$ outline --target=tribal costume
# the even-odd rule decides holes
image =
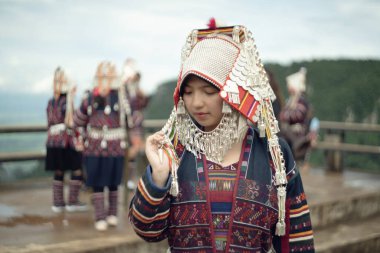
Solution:
[[[49,100],[47,108],[48,130],[48,136],[46,145],[47,149],[45,164],[45,169],[51,171],[55,171],[53,186],[53,203],[52,210],[55,212],[62,212],[64,207],[69,211],[82,211],[86,210],[85,205],[79,202],[78,198],[80,189],[82,182],[82,154],[76,150],[77,132],[73,127],[73,106],[72,91],[70,91],[68,81],[62,69],[57,68],[54,77],[54,96]],[[68,205],[65,204],[64,197],[64,171],[71,171],[71,179],[69,183],[70,189]]]
[[[125,97],[124,92],[120,87],[120,81],[116,74],[115,66],[108,62],[102,62],[98,67],[97,73],[95,79],[95,85],[97,85],[92,92],[87,92],[82,102],[80,107],[76,112],[74,120],[76,125],[85,128],[84,135],[84,161],[87,174],[86,182],[87,186],[92,187],[94,192],[92,198],[95,209],[95,225],[96,229],[101,230],[107,229],[107,221],[109,225],[117,225],[117,209],[118,187],[121,183],[124,165],[124,158],[127,146],[127,136],[126,122],[130,113],[130,109],[129,104]],[[109,190],[109,206],[108,211],[105,210],[104,203],[104,189],[107,186]]]
[[[145,174],[139,182],[137,190],[130,207],[130,219],[137,234],[147,241],[158,241],[168,238],[170,252],[314,252],[313,237],[309,211],[301,179],[289,148],[285,141],[277,139],[278,125],[273,113],[271,102],[274,96],[255,47],[251,33],[245,27],[236,26],[204,30],[195,30],[190,34],[182,52],[182,66],[174,96],[176,106],[163,130],[170,142],[164,145],[165,152],[175,149],[171,156],[171,175],[164,187],[158,187],[152,180],[152,169],[149,165]],[[217,128],[205,133],[189,115],[182,99],[184,82],[189,75],[195,75],[205,80],[219,89],[219,94],[223,101],[223,117]],[[223,168],[220,164],[224,156],[234,143],[243,138],[239,162]],[[258,127],[248,127],[247,120]]]

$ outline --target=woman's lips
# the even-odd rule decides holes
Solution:
[[[208,113],[199,112],[194,114],[196,117],[197,118],[201,120],[205,119],[207,117]]]

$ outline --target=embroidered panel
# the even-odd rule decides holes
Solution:
[[[207,198],[206,193],[206,186],[205,182],[190,181],[192,182],[181,181],[180,185],[180,189],[179,193],[177,197],[173,199],[173,204],[177,204],[186,201],[186,202],[191,201],[206,201]]]
[[[234,223],[240,223],[245,224],[250,227],[257,227],[263,230],[268,231],[274,226],[277,220],[277,211],[267,206],[260,203],[255,202],[251,202],[239,199],[237,199],[235,204],[236,206],[234,212]]]
[[[194,226],[183,228],[171,228],[170,233],[172,234],[169,238],[169,244],[173,246],[172,252],[212,252],[211,245],[212,245],[209,226],[207,224],[203,226]]]
[[[269,231],[265,231],[259,228],[250,228],[244,225],[234,224],[231,237],[232,236],[230,244],[230,252],[267,252],[271,247],[271,236]]]
[[[239,181],[237,193],[237,197],[248,201],[253,201],[261,203],[272,208],[277,209],[277,192],[276,188],[272,185],[259,184],[255,180],[245,179],[244,179],[239,180]]]
[[[125,148],[121,148],[121,140],[108,140],[107,143],[107,147],[105,148],[101,147],[102,139],[98,139],[88,138],[86,140],[88,144],[87,143],[86,147],[83,152],[85,156],[98,156],[96,157],[103,156],[124,156],[125,154]]]

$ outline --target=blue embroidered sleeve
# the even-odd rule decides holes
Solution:
[[[280,143],[282,150],[284,156],[288,182],[287,188],[286,211],[286,235],[281,237],[274,236],[273,244],[276,252],[302,252],[311,253],[315,252],[314,246],[313,233],[309,209],[303,187],[301,176],[298,170],[289,146],[284,140],[280,139]]]
[[[131,202],[129,216],[130,221],[137,235],[138,235],[145,240],[151,242],[160,241],[166,238],[169,225],[170,205],[170,199],[168,192],[171,184],[171,180],[169,177],[167,184],[162,188],[155,185],[152,179],[151,171],[151,167],[148,165],[146,172],[140,180],[134,197]]]

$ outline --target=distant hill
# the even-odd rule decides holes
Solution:
[[[312,60],[292,63],[288,65],[284,65],[273,63],[269,63],[264,66],[273,73],[276,80],[279,84],[281,92],[284,98],[288,97],[285,80],[286,76],[299,70],[302,66],[307,68],[307,95],[309,100],[313,106],[314,114],[322,121],[343,121],[364,122],[376,124],[380,124],[380,60]],[[156,92],[151,98],[150,103],[145,112],[146,118],[155,119],[166,119],[173,107],[173,100],[172,96],[176,83],[176,79],[172,79],[162,84],[158,87]],[[376,155],[355,154],[351,154],[345,157],[345,166],[355,168],[379,171],[380,158]],[[353,132],[347,132],[345,136],[345,142],[380,146],[380,136],[377,134],[360,134]],[[322,151],[314,151],[311,158],[312,162],[321,166],[324,160]]]
[[[285,80],[286,76],[297,71],[303,66],[307,68],[307,95],[314,108],[314,114],[322,120],[335,121],[346,121],[349,117],[352,121],[361,122],[369,117],[369,115],[374,112],[378,114],[380,110],[380,60],[315,60],[311,61],[296,62],[288,65],[282,65],[274,63],[268,63],[265,66],[274,73],[275,78],[279,84],[284,98],[288,97]],[[157,89],[156,93],[152,95],[150,102],[145,112],[146,118],[156,119],[167,118],[173,106],[173,101],[172,96],[176,83],[176,78],[161,84]],[[379,116],[376,121],[371,123],[379,123]]]

